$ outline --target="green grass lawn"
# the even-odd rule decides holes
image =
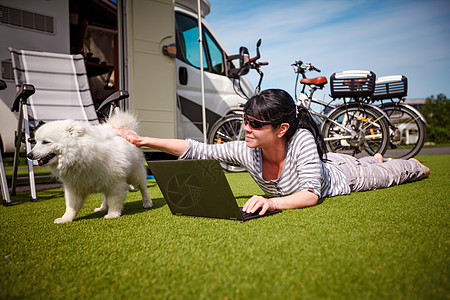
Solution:
[[[93,213],[94,208],[100,206],[103,198],[99,195],[91,195],[75,221],[69,224],[55,225],[52,220],[62,216],[65,208],[62,189],[38,191],[39,202],[31,204],[28,192],[13,197],[14,205],[10,207],[0,207],[0,299],[66,298],[87,299],[381,299],[449,299],[449,227],[450,155],[430,155],[417,157],[432,169],[430,179],[381,190],[357,193],[326,199],[318,206],[306,209],[285,211],[280,214],[243,223],[232,221],[172,216],[154,180],[149,180],[148,189],[156,207],[150,210],[142,209],[139,193],[129,193],[122,217],[112,220],[103,220],[104,213]],[[226,175],[241,206],[252,194],[262,194],[247,173]]]

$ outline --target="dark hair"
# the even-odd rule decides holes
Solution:
[[[296,106],[294,101],[290,95],[286,91],[279,89],[267,89],[249,99],[244,106],[244,113],[248,115],[264,121],[269,121],[274,123],[273,127],[278,128],[281,123],[288,123],[290,126],[288,130],[284,136],[287,143],[299,128],[303,128],[309,130],[314,137],[316,143],[319,156],[322,161],[327,158],[324,157],[327,151],[323,137],[317,124],[306,108]]]

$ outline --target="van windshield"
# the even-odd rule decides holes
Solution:
[[[200,60],[198,40],[198,25],[196,20],[187,16],[181,14],[177,14],[176,17],[179,35],[180,41],[180,46],[188,63],[189,63],[198,68],[200,68]],[[203,62],[204,68],[208,68],[207,59],[205,54],[203,57]]]

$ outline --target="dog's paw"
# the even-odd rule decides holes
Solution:
[[[120,212],[111,212],[104,216],[105,219],[112,219],[120,217],[121,213],[120,215]]]
[[[69,223],[72,222],[72,219],[62,218],[58,218],[54,220],[54,223],[57,224]]]
[[[144,201],[143,204],[143,208],[145,209],[152,208],[153,206],[153,202],[150,200],[146,201]]]

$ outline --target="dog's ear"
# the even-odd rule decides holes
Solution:
[[[86,131],[86,128],[83,126],[76,124],[71,124],[67,129],[68,132],[73,136],[80,137],[84,135]]]

